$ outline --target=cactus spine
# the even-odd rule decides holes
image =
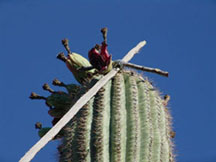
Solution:
[[[112,161],[121,162],[170,162],[174,161],[172,142],[170,135],[171,130],[170,121],[170,116],[163,103],[158,91],[146,80],[145,80],[138,75],[131,72],[122,71],[115,76],[114,79],[109,81],[80,111],[76,116],[64,129],[64,136],[62,144],[59,146],[60,160],[61,162],[68,161],[78,161],[87,162],[91,161],[106,162]]]

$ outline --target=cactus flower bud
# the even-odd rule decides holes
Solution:
[[[63,44],[68,53],[68,54],[67,58],[63,53],[58,54],[57,58],[61,60],[66,63],[67,68],[72,72],[76,80],[81,84],[83,84],[89,81],[91,74],[93,74],[95,70],[93,69],[85,70],[79,70],[86,67],[91,67],[91,65],[88,60],[79,54],[75,53],[70,51],[69,44],[69,43],[68,39],[64,39],[63,41],[62,39],[62,44]]]

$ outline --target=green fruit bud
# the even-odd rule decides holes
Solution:
[[[88,70],[87,71],[81,70],[80,69],[84,67],[91,67],[91,65],[87,59],[76,53],[70,53],[72,54],[68,54],[68,58],[66,62],[66,64],[68,68],[73,74],[75,78],[80,84],[84,84],[84,83],[89,81],[92,78],[90,78],[95,71],[94,69]]]
[[[64,92],[55,92],[57,93],[52,93],[48,98],[47,96],[46,103],[46,104],[51,106],[52,107],[59,107],[57,108],[70,107],[71,105],[71,101],[73,97],[74,96],[71,96],[68,94]]]

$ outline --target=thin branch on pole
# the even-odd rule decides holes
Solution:
[[[133,68],[139,70],[150,72],[158,74],[164,76],[168,77],[168,72],[160,70],[161,69],[156,68],[152,68],[138,65],[130,63],[123,63],[124,65],[125,66]]]
[[[50,131],[45,134],[26,154],[21,158],[19,162],[27,162],[31,161],[36,154],[50,141],[54,138],[65,125],[69,122],[84,105],[98,92],[100,88],[104,86],[111,78],[113,78],[120,69],[116,68],[117,69],[114,68],[107,74],[100,79],[92,88],[88,90],[88,92],[83,95],[70,109],[59,121],[56,125],[54,125]],[[127,62],[131,60],[134,55],[139,52],[139,51],[146,43],[146,41],[142,41],[135,47],[128,52],[122,60],[123,62]]]

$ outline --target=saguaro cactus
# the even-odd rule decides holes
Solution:
[[[90,161],[107,162],[111,161],[115,162],[158,162],[173,162],[174,160],[172,138],[173,134],[171,126],[171,117],[167,108],[167,94],[164,99],[162,99],[157,89],[153,87],[151,83],[140,75],[130,71],[123,71],[120,72],[101,89],[78,113],[63,129],[57,136],[58,138],[62,138],[62,144],[58,147],[59,153],[59,162],[76,161],[81,161],[86,162]],[[36,95],[31,95],[31,99],[45,99],[47,104],[52,107],[48,112],[54,119],[53,124],[65,114],[73,103],[95,83],[93,79],[89,84],[82,88],[74,85],[74,84],[67,85],[55,79],[53,83],[55,85],[63,86],[68,89],[68,93],[58,92],[53,91],[50,97],[44,97]],[[40,129],[40,137],[48,131],[47,127]]]
[[[107,162],[111,161],[122,162],[124,161],[129,162],[170,162],[174,161],[173,150],[173,146],[170,133],[172,132],[171,126],[170,115],[165,106],[158,92],[147,79],[143,79],[140,75],[127,71],[123,71],[119,73],[102,88],[100,90],[79,112],[76,116],[63,130],[64,137],[62,143],[59,147],[60,161],[90,161]]]
[[[171,129],[171,117],[166,105],[170,98],[167,94],[162,99],[159,92],[148,80],[137,73],[129,70],[124,70],[122,65],[121,69],[114,78],[110,80],[99,90],[95,96],[88,101],[88,102],[64,128],[55,136],[53,140],[61,138],[62,142],[58,148],[60,162],[68,162],[72,161],[77,162],[134,162],[174,162],[173,145],[172,139],[175,133]],[[51,89],[48,84],[43,84],[43,89],[48,91],[52,94],[48,97],[40,96],[33,92],[30,97],[32,99],[43,99],[50,108],[48,112],[53,119],[52,124],[55,125],[77,100],[105,74],[96,72],[92,72],[90,76],[81,69],[85,67],[89,70],[89,64],[78,67],[75,76],[82,85],[66,84],[56,79],[53,81],[53,85],[67,88],[67,92],[61,91],[57,92]],[[168,73],[157,69],[143,67],[130,64],[125,64],[125,66],[131,67],[157,73],[168,77]],[[37,123],[35,128],[39,129],[39,136],[41,137],[49,131],[48,127],[42,128],[41,123]],[[80,70],[85,76],[78,77]],[[118,66],[120,62],[114,62],[114,67]],[[88,81],[80,81],[88,79]],[[106,37],[103,35],[106,41]]]

